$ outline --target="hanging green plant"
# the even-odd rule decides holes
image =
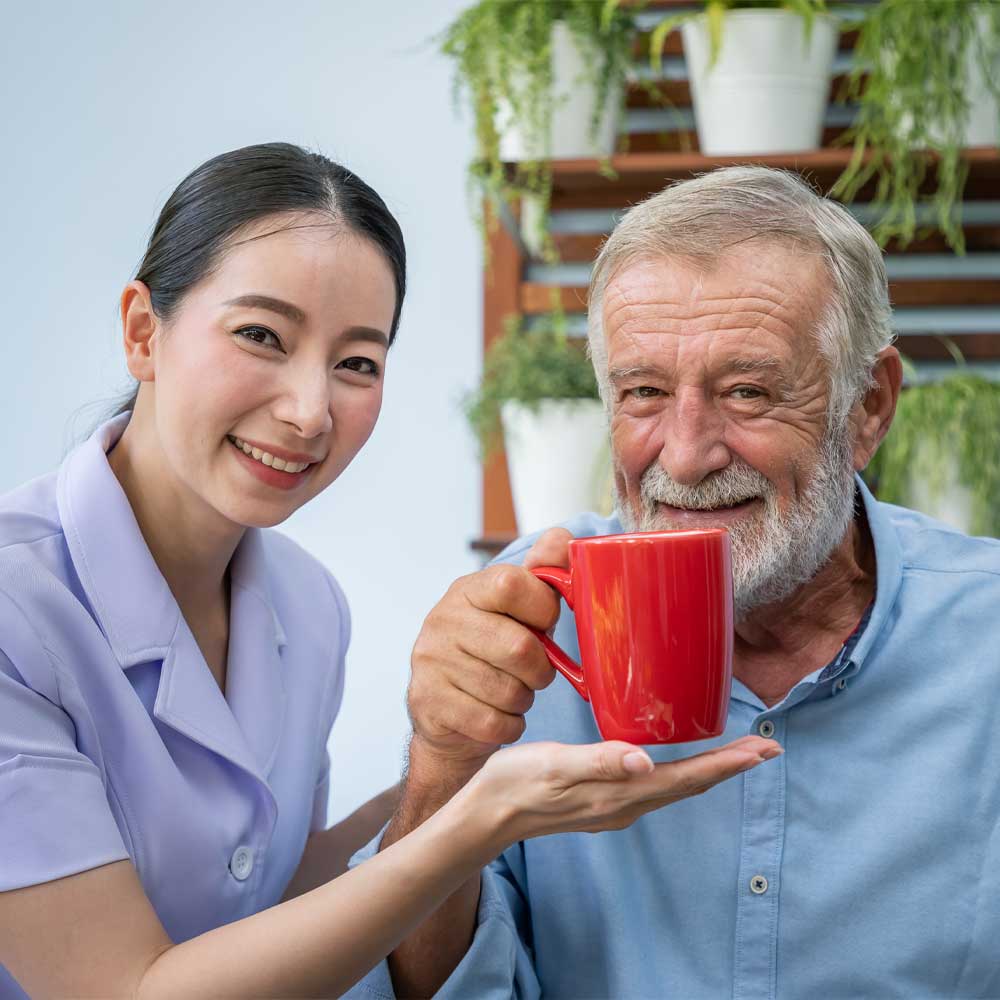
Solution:
[[[872,233],[882,246],[894,237],[902,246],[939,228],[956,252],[965,252],[960,210],[968,168],[961,155],[969,112],[970,66],[979,66],[990,94],[1000,101],[1000,75],[996,69],[1000,48],[1000,5],[972,0],[879,0],[864,17],[854,52],[854,64],[842,97],[859,103],[856,119],[840,141],[854,146],[851,161],[831,192],[833,196],[850,202],[870,180],[876,183],[874,202],[881,212]],[[918,204],[932,204],[934,224],[918,226]]]
[[[534,242],[540,245],[542,257],[553,262],[557,257],[546,227],[551,188],[551,131],[553,116],[559,112],[558,101],[553,91],[552,41],[554,25],[563,22],[584,55],[584,75],[578,86],[593,86],[596,98],[590,125],[590,139],[595,139],[612,95],[621,87],[631,63],[631,46],[635,31],[632,14],[619,9],[602,18],[602,3],[591,0],[482,0],[462,12],[438,39],[443,53],[455,61],[454,95],[467,98],[473,113],[477,153],[469,169],[470,179],[494,206],[512,205],[525,195],[536,201]],[[516,123],[531,158],[506,166],[501,158],[501,135],[508,123]]]
[[[892,427],[863,475],[882,500],[906,506],[912,505],[915,482],[922,481],[931,497],[940,498],[948,486],[948,468],[955,468],[961,485],[970,492],[972,500],[972,533],[1000,537],[1000,384],[960,368],[954,374],[933,382],[910,385],[901,393]]]
[[[482,457],[488,457],[501,442],[500,413],[502,405],[509,400],[519,401],[535,411],[545,399],[599,399],[593,367],[582,342],[567,337],[565,316],[555,312],[526,328],[519,316],[508,317],[504,334],[491,345],[484,360],[483,374],[478,388],[467,396],[463,403],[464,412],[479,443]]]

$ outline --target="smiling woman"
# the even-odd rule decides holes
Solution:
[[[757,738],[653,771],[648,755],[625,744],[523,746],[500,751],[424,825],[346,875],[346,859],[387,821],[397,796],[390,790],[333,829],[324,829],[330,770],[326,744],[341,701],[350,625],[345,595],[327,570],[290,540],[269,530],[333,483],[367,441],[380,412],[384,369],[398,327],[405,288],[405,250],[399,227],[378,195],[347,169],[293,145],[269,144],[228,152],[195,169],[167,200],[138,273],[121,295],[123,346],[138,389],[58,470],[0,498],[0,996],[338,996],[392,950],[422,919],[510,843],[555,831],[620,827],[624,819],[756,765],[770,744]]]

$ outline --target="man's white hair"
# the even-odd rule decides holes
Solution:
[[[623,267],[638,260],[675,260],[710,269],[729,251],[753,239],[765,244],[790,246],[823,259],[831,281],[825,308],[814,332],[820,352],[827,362],[829,377],[829,425],[840,426],[853,406],[873,384],[872,369],[879,352],[893,342],[887,278],[881,251],[866,230],[840,205],[815,193],[796,173],[766,167],[738,166],[721,169],[673,185],[630,209],[609,236],[596,261],[590,283],[588,326],[590,349],[602,397],[609,406],[608,363],[603,326],[603,298],[608,283]]]

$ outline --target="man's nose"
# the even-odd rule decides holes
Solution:
[[[659,464],[678,483],[691,486],[697,485],[710,474],[726,467],[731,462],[731,454],[724,440],[725,420],[713,403],[700,390],[680,390],[674,398],[674,404],[664,410],[663,444],[659,457]]]
[[[281,393],[274,406],[274,414],[276,418],[293,427],[300,437],[311,439],[330,431],[333,425],[331,409],[331,389],[329,373],[324,367],[289,366]]]

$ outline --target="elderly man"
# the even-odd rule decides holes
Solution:
[[[902,366],[892,341],[885,269],[877,246],[844,209],[814,194],[794,176],[761,168],[731,168],[673,186],[628,212],[595,263],[590,300],[590,347],[609,414],[618,498],[616,517],[581,516],[535,540],[516,542],[496,565],[457,582],[428,617],[414,652],[410,702],[414,733],[403,801],[382,842],[387,844],[431,814],[502,743],[523,737],[583,743],[599,738],[589,708],[561,678],[532,700],[552,677],[531,627],[551,627],[558,614],[553,593],[518,564],[566,563],[568,537],[632,530],[726,526],[732,535],[737,619],[732,699],[724,742],[750,734],[772,736],[786,748],[781,758],[639,819],[620,833],[560,835],[519,844],[450,900],[362,984],[368,995],[518,998],[1000,997],[1000,542],[965,537],[917,513],[878,503],[858,477],[889,428],[900,388]],[[573,617],[564,607],[554,635],[571,654],[576,649]],[[660,763],[685,758],[700,745],[651,747]]]

